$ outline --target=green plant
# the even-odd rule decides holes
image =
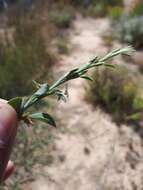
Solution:
[[[106,5],[111,6],[123,6],[123,1],[121,0],[120,1],[116,0],[111,0],[105,1],[107,0],[102,0]]]
[[[118,6],[114,6],[116,7],[109,7],[108,11],[108,15],[112,20],[116,20],[120,19],[121,15],[122,17],[123,12],[123,8]]]
[[[101,1],[97,0],[81,0],[83,1],[79,0],[61,0],[60,2],[64,4],[67,4],[65,3],[69,4],[73,4],[75,6],[82,6],[86,7],[91,5],[100,4],[100,3],[110,6],[123,5],[123,1],[121,0],[120,1],[116,0],[99,0]]]
[[[122,10],[123,2],[121,1],[115,1],[117,0],[109,1],[103,0],[99,1],[95,0],[88,4],[88,5],[84,11],[83,9],[83,13],[86,15],[89,15],[95,17],[99,16],[101,17],[107,15],[108,15],[113,18],[116,18],[120,16],[122,12]]]
[[[64,39],[60,38],[62,39],[58,39],[56,43],[56,47],[58,48],[58,53],[63,54],[68,54],[69,53],[69,49],[68,42]]]
[[[113,29],[113,34],[115,38],[119,39],[121,42],[131,44],[137,49],[142,49],[143,47],[143,16],[139,16],[141,17],[133,17],[135,18],[125,17],[121,18],[121,20],[116,24],[115,29],[114,31]]]
[[[96,16],[101,17],[105,16],[106,12],[107,14],[106,10],[106,6],[102,3],[101,3],[94,5],[90,5],[86,11],[86,14],[91,16],[94,17],[98,17]]]
[[[62,9],[56,8],[57,9],[53,9],[49,14],[49,20],[56,26],[60,28],[69,28],[71,24],[74,17],[74,16],[71,11],[65,8]]]
[[[5,45],[1,39],[0,54],[0,89],[4,89],[0,93],[1,98],[10,98],[17,95],[25,95],[29,94],[32,90],[31,81],[33,77],[38,80],[44,79],[48,79],[50,75],[51,70],[51,66],[53,62],[53,58],[49,52],[47,52],[44,40],[41,33],[40,34],[39,23],[38,25],[34,22],[30,20],[26,20],[19,18],[14,26],[15,30],[13,34],[13,38],[10,43],[9,40]]]
[[[32,119],[33,120],[39,120],[47,123],[53,126],[56,126],[55,122],[51,116],[49,114],[45,113],[35,113],[33,114],[27,113],[27,109],[28,109],[42,99],[48,96],[54,96],[58,97],[58,100],[64,100],[65,102],[66,98],[65,93],[58,88],[58,87],[71,80],[78,78],[83,78],[87,80],[92,80],[91,78],[87,76],[87,71],[92,68],[102,66],[106,66],[113,67],[113,65],[111,64],[106,63],[107,61],[116,56],[120,54],[126,54],[133,50],[129,47],[126,48],[118,49],[111,52],[101,58],[96,57],[90,61],[86,64],[79,68],[74,69],[64,75],[54,83],[51,85],[47,84],[49,83],[40,84],[34,81],[34,83],[37,89],[37,91],[32,95],[26,99],[25,99],[18,97],[9,100],[9,104],[15,109],[18,115],[19,119],[24,121],[25,123],[30,124]]]
[[[32,95],[27,98],[25,98],[17,97],[9,100],[8,103],[0,101],[0,103],[3,108],[2,112],[6,113],[8,113],[3,116],[1,114],[2,129],[7,129],[9,135],[8,136],[7,149],[7,151],[4,150],[6,149],[2,149],[3,156],[1,160],[2,160],[2,166],[0,172],[1,176],[0,174],[1,180],[2,180],[4,176],[4,172],[8,162],[10,154],[11,154],[13,144],[16,134],[17,128],[17,124],[19,124],[19,121],[23,120],[25,124],[29,125],[34,123],[33,122],[33,121],[38,120],[44,122],[53,126],[56,127],[56,124],[53,118],[49,114],[44,112],[42,113],[31,113],[26,111],[42,99],[48,96],[55,96],[60,100],[66,100],[67,88],[65,93],[58,87],[66,83],[71,80],[79,78],[82,78],[88,80],[92,80],[87,74],[88,70],[95,67],[104,66],[113,67],[113,65],[112,64],[108,64],[107,61],[116,56],[121,54],[128,54],[133,49],[130,47],[119,49],[118,49],[111,52],[100,58],[96,57],[90,61],[79,68],[74,69],[68,72],[59,79],[56,81],[51,85],[47,84],[49,83],[40,84],[34,81],[35,86],[37,89]],[[26,136],[26,148],[23,154],[24,160],[23,159],[23,164],[29,172],[31,168],[31,167],[35,161],[34,157],[31,157],[27,159],[24,158],[29,156],[29,148],[27,140],[28,136]],[[37,138],[36,140],[33,147],[30,147],[30,152],[36,148],[34,147],[41,147],[41,144],[46,142],[43,140],[39,142],[38,143]],[[4,138],[4,142],[7,137],[5,134]],[[9,122],[7,122],[7,117],[9,120]],[[14,109],[11,108],[13,107]],[[3,110],[5,109],[6,111]],[[10,131],[8,130],[11,129]],[[23,138],[24,134],[22,137]]]
[[[105,5],[106,6],[122,6],[123,5],[123,1],[121,0],[120,1],[116,0],[107,0],[109,1],[105,0],[99,0],[101,1],[95,0],[90,0],[89,4],[93,5],[100,4],[100,3]]]
[[[143,2],[142,1],[138,1],[138,2],[130,12],[130,15],[134,17],[135,16],[139,16],[143,15]]]
[[[99,2],[102,2],[105,6],[109,6],[107,7],[112,6],[123,6],[123,1],[121,0],[122,1],[114,0],[103,0]],[[98,2],[100,1],[96,0],[96,3],[100,3]],[[94,2],[95,2],[95,1],[94,0]]]
[[[139,87],[137,82],[134,78],[130,73],[128,69],[122,66],[123,67],[120,66],[113,70],[114,69],[111,70],[106,68],[98,70],[97,70],[93,73],[92,77],[95,81],[93,83],[89,83],[89,88],[87,94],[87,99],[95,106],[100,106],[108,112],[112,114],[113,118],[117,123],[124,122],[128,122],[130,121],[135,122],[135,118],[133,118],[134,113],[135,114],[139,114],[142,112],[143,108],[143,98],[141,97],[140,96],[139,91]],[[137,121],[138,123],[139,121],[139,117]]]

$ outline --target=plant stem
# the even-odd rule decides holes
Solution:
[[[39,89],[31,96],[29,97],[23,106],[22,110],[22,114],[23,113],[30,107],[40,100],[48,96],[52,95],[56,95],[60,98],[59,99],[64,96],[63,92],[62,91],[58,89],[58,87],[70,80],[72,80],[78,78],[87,78],[87,76],[85,75],[88,71],[90,69],[94,67],[103,66],[113,66],[109,64],[106,64],[107,61],[114,57],[118,55],[127,54],[127,55],[133,51],[134,51],[132,47],[129,46],[129,47],[122,48],[114,50],[102,57],[98,59],[98,57],[96,57],[90,61],[79,68],[74,69],[69,72],[68,72],[61,77],[50,86],[47,84],[40,85]],[[46,89],[45,87],[46,85]],[[39,93],[40,91],[40,95]]]

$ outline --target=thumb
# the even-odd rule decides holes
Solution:
[[[14,141],[16,135],[18,119],[17,120],[17,115],[14,109],[9,105],[6,102],[0,101],[0,181],[2,181],[4,176],[4,172],[8,163],[9,159],[12,149]]]
[[[4,180],[6,180],[13,172],[15,168],[14,169],[14,165],[12,161],[9,161],[6,168],[4,172],[3,179]]]

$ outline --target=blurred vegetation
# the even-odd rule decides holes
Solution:
[[[141,15],[143,14],[143,3],[136,5],[131,11],[129,17],[123,17],[119,20],[123,12],[123,1],[115,0],[62,0],[35,0],[33,8],[14,6],[8,13],[8,22],[4,34],[0,39],[0,90],[0,97],[5,98],[10,98],[19,95],[28,95],[32,89],[31,81],[34,79],[38,81],[42,80],[47,80],[51,81],[52,75],[52,66],[55,61],[55,56],[50,50],[51,41],[56,38],[57,40],[56,47],[60,53],[68,53],[68,42],[64,40],[66,35],[65,30],[72,26],[72,22],[75,17],[76,13],[81,13],[86,16],[100,17],[107,16],[113,20],[117,20],[116,30],[114,32],[115,36],[122,42],[132,44],[135,48],[139,49],[143,47],[143,19]],[[143,108],[143,99],[140,94],[138,85],[135,79],[131,76],[129,71],[124,67],[113,70],[108,69],[98,70],[93,73],[94,82],[89,84],[87,95],[87,99],[95,106],[100,106],[109,113],[111,113],[114,119],[118,124],[122,122],[130,122],[139,125],[141,115]],[[20,127],[16,142],[16,146],[14,150],[13,159],[16,163],[18,169],[13,176],[2,189],[17,190],[21,189],[22,184],[34,179],[34,175],[31,169],[33,167],[36,172],[42,164],[47,165],[53,163],[53,158],[51,151],[50,143],[53,141],[53,137],[47,126],[41,125],[37,125],[32,128],[27,129],[24,126]],[[108,38],[108,44],[112,42],[113,38]],[[50,105],[46,105],[49,109]],[[36,109],[40,109],[38,106]]]
[[[142,49],[143,47],[143,16],[137,17],[132,17],[134,18],[127,16],[123,16],[117,24],[116,23],[115,30],[114,29],[113,34],[115,37],[116,38],[122,42],[125,43],[131,44],[134,48],[138,49]]]
[[[103,0],[100,1],[96,0],[93,0],[89,1],[83,1],[82,5],[83,9],[83,14],[88,16],[99,17],[107,16],[109,15],[110,17],[112,12],[112,15],[115,15],[115,13],[117,18],[117,15],[121,14],[121,13],[123,9],[123,1],[121,0],[122,1],[113,0],[109,1]]]
[[[136,2],[135,2],[131,8],[130,9],[128,13],[120,15],[120,10],[113,12],[113,16],[111,11],[111,15],[110,17],[116,18],[116,13],[118,18],[120,19],[114,19],[114,24],[113,22],[114,27],[113,32],[113,36],[117,39],[123,43],[127,43],[131,45],[136,49],[138,50],[143,48],[143,3],[141,0]]]
[[[116,7],[110,7],[108,10],[108,14],[109,18],[113,20],[113,21],[116,20],[116,21],[120,19],[123,14],[123,8],[118,6],[114,6]]]
[[[0,97],[7,99],[17,96],[25,96],[31,94],[29,93],[33,90],[32,83],[33,78],[38,81],[47,81],[51,82],[53,78],[52,65],[55,63],[56,57],[49,47],[54,37],[60,32],[54,24],[49,22],[49,16],[45,18],[45,10],[44,8],[42,14],[40,14],[41,9],[40,7],[28,10],[20,9],[17,5],[7,12],[7,20],[4,24],[5,28],[2,29],[2,35],[0,35]],[[19,129],[12,159],[15,163],[18,169],[17,169],[12,177],[7,181],[5,186],[0,187],[1,190],[18,190],[22,189],[22,185],[29,181],[34,180],[35,175],[33,173],[40,171],[41,166],[50,164],[54,161],[50,151],[50,143],[52,142],[53,138],[49,129],[48,125],[41,125],[37,124],[32,127],[27,129],[25,126],[20,126]],[[45,109],[49,111],[51,105],[44,103]],[[37,105],[34,109],[38,110],[42,108]]]
[[[68,28],[70,27],[74,17],[74,15],[72,11],[69,7],[65,8],[67,7],[63,7],[61,10],[60,7],[54,7],[56,8],[52,9],[53,10],[49,12],[49,19],[53,24],[59,28]]]
[[[70,48],[66,39],[60,38],[59,38],[56,43],[57,49],[59,54],[68,54],[70,49]]]
[[[60,0],[58,1],[54,0],[56,1],[51,1],[52,6],[55,5],[59,7],[60,7],[61,13],[62,14],[63,14],[62,12],[64,8],[65,7],[69,9],[71,15],[71,11],[74,15],[76,9],[76,12],[79,12],[85,16],[101,17],[107,15],[110,11],[108,10],[114,7],[123,7],[123,0],[118,1],[118,0],[99,0],[66,0]]]
[[[130,14],[132,17],[136,16],[134,17],[139,16],[143,15],[143,4],[142,0],[141,0],[137,1],[137,2],[133,8],[131,9]]]
[[[24,184],[35,179],[36,175],[38,174],[43,175],[39,173],[40,171],[41,166],[46,165],[44,166],[49,165],[53,163],[54,159],[52,153],[53,147],[52,143],[53,143],[54,138],[50,129],[48,126],[38,124],[31,128],[27,128],[23,125],[22,124],[19,128],[14,150],[12,156],[12,161],[13,159],[16,166],[18,168],[8,181],[6,181],[6,184],[2,187],[0,189],[3,190],[9,189],[10,190],[23,189],[22,186]],[[33,170],[34,168],[34,172],[33,174]]]
[[[5,33],[4,39],[1,39],[0,54],[0,89],[4,89],[0,91],[0,97],[5,98],[10,98],[18,95],[20,96],[27,95],[31,92],[32,88],[32,84],[31,83],[32,79],[39,80],[37,81],[44,80],[48,80],[51,76],[51,65],[53,64],[54,60],[51,54],[46,49],[46,45],[42,36],[40,24],[35,22],[36,20],[24,17],[18,17],[15,22],[13,26],[14,28],[12,36],[12,39],[9,40],[7,34],[9,29],[6,29],[7,33]]]
[[[94,80],[93,82],[89,82],[89,84],[87,94],[87,100],[92,103],[95,107],[99,106],[112,115],[114,121],[119,124],[123,122],[127,123],[130,122],[139,125],[140,118],[131,117],[134,115],[138,116],[142,113],[143,109],[143,97],[141,97],[141,95],[139,91],[139,87],[138,82],[134,76],[132,74],[126,67],[122,66],[118,67],[115,69],[103,68],[95,71],[92,76]]]

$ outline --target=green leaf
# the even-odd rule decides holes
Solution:
[[[38,96],[42,96],[42,95],[46,94],[49,88],[49,86],[46,82],[45,84],[42,84],[41,86],[34,95]]]
[[[62,100],[62,101],[66,102],[67,100],[64,94],[58,94],[58,101]]]
[[[46,83],[42,84],[41,84],[38,90],[31,96],[30,96],[26,102],[23,107],[24,107],[24,110],[28,108],[36,102],[37,102],[37,99],[38,101],[41,97],[46,95],[49,89],[49,85]]]
[[[72,75],[72,74],[77,72],[78,70],[78,68],[74,68],[76,69],[71,70],[68,75]]]
[[[9,106],[10,105],[14,108],[18,115],[22,114],[21,113],[21,111],[22,105],[21,107],[22,103],[22,98],[20,97],[15,97],[17,98],[10,99],[8,102]]]
[[[84,70],[80,72],[79,75],[80,76],[81,76],[87,73],[87,70]]]
[[[32,119],[41,121],[51,125],[55,127],[56,127],[56,124],[54,120],[49,114],[45,113],[34,113],[36,114],[32,114],[28,116]]]
[[[81,78],[91,81],[93,81],[93,79],[87,76],[82,76]]]
[[[116,67],[112,64],[105,64],[103,65],[111,68],[115,68]]]
[[[91,64],[97,62],[98,62],[98,56],[97,56],[90,61]]]
[[[118,55],[130,55],[133,51],[134,53],[134,48],[133,50],[132,46],[127,46],[129,47],[119,48],[114,50],[105,55],[104,57],[99,59],[99,61],[103,61],[101,62],[106,61],[107,61],[107,60],[112,58]]]
[[[66,102],[66,97],[64,93],[60,90],[57,89],[55,92],[55,94],[58,98],[59,101],[62,100],[65,102]]]
[[[36,88],[37,89],[39,89],[41,85],[40,83],[39,83],[34,80],[32,80],[33,84]]]

